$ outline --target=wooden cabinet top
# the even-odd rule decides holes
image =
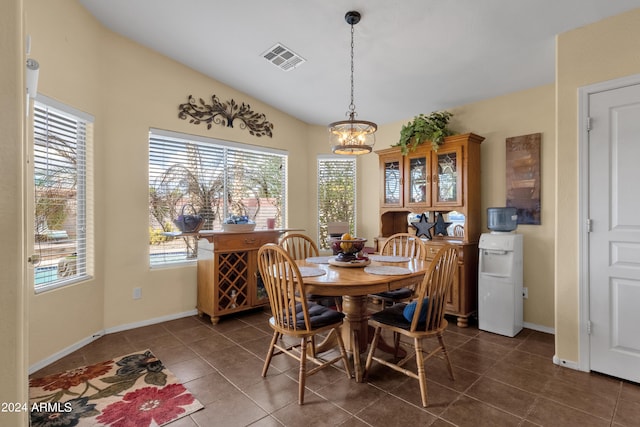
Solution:
[[[214,244],[221,242],[239,242],[238,245],[243,246],[254,244],[259,246],[265,243],[272,242],[277,242],[281,234],[290,231],[300,231],[300,229],[283,228],[279,229],[260,229],[252,231],[236,232],[217,230],[200,230],[197,235],[199,239],[205,239]]]
[[[480,144],[485,138],[479,135],[472,133],[467,133],[465,134],[459,134],[446,137],[443,144],[453,144],[459,142],[465,142],[467,141],[475,143]],[[391,147],[379,150],[374,151],[379,155],[383,155],[389,153],[399,152],[402,147],[396,146]],[[431,147],[430,141],[426,141],[418,146],[418,150]]]

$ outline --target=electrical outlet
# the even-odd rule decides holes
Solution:
[[[133,289],[133,299],[139,299],[142,297],[141,292],[141,287],[137,287]]]
[[[523,289],[523,299],[528,299],[528,289],[529,288],[525,287]]]

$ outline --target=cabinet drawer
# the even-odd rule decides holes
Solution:
[[[434,258],[436,254],[440,251],[445,244],[451,244],[456,248],[458,257],[458,263],[463,263],[464,257],[463,258],[464,252],[464,247],[456,242],[452,243],[451,241],[446,242],[444,241],[435,242],[431,241],[429,242],[424,242],[427,248],[426,259],[430,261]]]
[[[267,235],[246,233],[248,234],[231,234],[228,236],[220,237],[218,241],[218,247],[214,247],[214,251],[232,251],[245,250],[258,249],[265,244],[274,242],[274,237]]]
[[[427,250],[426,257],[427,260],[432,260],[439,251],[444,245],[443,243],[427,242],[429,243],[426,243]]]

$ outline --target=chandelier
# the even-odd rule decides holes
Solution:
[[[368,121],[356,120],[357,113],[355,112],[354,95],[354,25],[360,21],[361,17],[360,13],[356,11],[348,11],[345,16],[345,20],[351,27],[351,88],[350,97],[351,101],[346,116],[350,119],[331,123],[328,126],[330,137],[330,142],[333,154],[356,155],[370,153],[375,142],[375,131],[378,129],[376,124]]]

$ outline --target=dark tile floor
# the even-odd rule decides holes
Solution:
[[[139,350],[151,349],[200,401],[206,408],[170,424],[171,427],[200,426],[383,426],[545,426],[640,426],[640,386],[601,375],[580,372],[553,365],[554,344],[552,335],[526,329],[513,339],[481,331],[475,326],[459,328],[451,324],[444,338],[451,353],[456,381],[449,380],[444,361],[435,357],[427,362],[429,407],[421,408],[418,381],[378,365],[365,384],[349,380],[341,369],[332,367],[308,378],[304,406],[297,405],[297,363],[285,355],[275,357],[266,378],[260,376],[271,334],[267,312],[259,311],[224,318],[214,327],[207,318],[189,317],[107,335],[35,373],[35,377],[98,362]]]

